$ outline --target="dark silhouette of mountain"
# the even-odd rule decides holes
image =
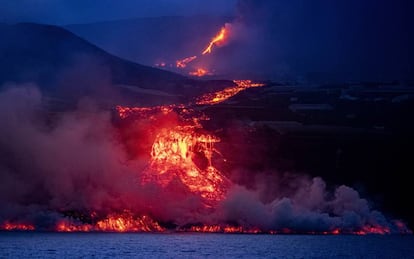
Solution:
[[[64,26],[69,30],[84,38],[102,48],[120,57],[144,64],[152,65],[163,60],[176,60],[188,56],[199,54],[208,42],[226,22],[232,21],[233,17],[193,16],[188,17],[180,16],[166,16],[164,17],[154,17],[102,22],[87,24],[77,24]]]
[[[9,83],[35,83],[42,91],[57,97],[63,97],[67,100],[76,100],[83,96],[90,96],[104,101],[109,104],[120,103],[149,104],[166,103],[182,101],[192,97],[206,90],[205,85],[212,85],[207,82],[199,82],[174,73],[130,62],[110,54],[61,27],[27,23],[12,25],[0,25],[0,86]]]

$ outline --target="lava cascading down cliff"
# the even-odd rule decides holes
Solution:
[[[13,148],[29,157],[28,166],[19,167],[22,163],[10,164],[9,173],[4,174],[4,182],[1,186],[0,230],[27,231],[42,230],[68,232],[87,232],[91,231],[116,232],[154,232],[177,231],[233,233],[269,233],[366,234],[411,233],[402,221],[388,219],[381,213],[371,209],[367,201],[361,198],[355,190],[346,186],[340,186],[332,193],[328,192],[323,179],[302,177],[293,180],[297,187],[294,193],[274,195],[263,200],[261,184],[250,188],[233,183],[229,176],[234,172],[222,172],[214,161],[225,161],[225,155],[216,147],[223,140],[202,126],[210,119],[202,112],[203,107],[218,104],[246,89],[265,86],[248,80],[235,80],[234,86],[201,96],[189,104],[183,104],[147,107],[116,107],[116,115],[119,119],[119,125],[113,128],[110,116],[94,111],[73,113],[64,118],[50,133],[31,124],[33,107],[37,107],[38,93],[13,91],[0,95],[3,105],[16,96],[26,99],[24,104],[9,104],[17,107],[0,113],[0,117],[19,118],[9,122],[26,127],[5,133],[12,139],[19,139]],[[262,186],[283,190],[283,184],[264,179]],[[33,145],[42,145],[42,152],[32,149]]]

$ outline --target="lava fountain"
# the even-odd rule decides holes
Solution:
[[[229,39],[230,28],[230,24],[225,24],[220,30],[210,41],[205,49],[201,53],[202,57],[204,55],[211,54],[215,46],[219,47],[227,43]],[[192,62],[199,58],[197,55],[195,55],[184,58],[175,61],[175,67],[179,69],[185,69]],[[208,75],[214,75],[207,68],[199,67],[192,71],[188,72],[189,75],[197,77],[202,77]],[[156,66],[159,67],[164,67],[167,65],[164,63],[157,63]]]
[[[202,54],[205,55],[211,53],[214,46],[219,46],[224,44],[228,38],[228,33],[229,31],[227,27],[225,26],[226,27],[222,27],[219,32],[209,43],[207,47],[203,50]]]

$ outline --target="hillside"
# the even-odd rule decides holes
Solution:
[[[205,86],[210,84],[205,82],[198,82],[177,74],[127,61],[110,54],[65,29],[55,26],[25,23],[13,25],[0,25],[0,32],[0,86],[9,83],[34,83],[45,93],[67,100],[76,100],[83,96],[87,96],[102,100],[111,105],[115,103],[138,104],[153,104],[183,101],[206,90]]]
[[[220,27],[225,23],[234,19],[229,17],[194,16],[188,17],[172,16],[170,17],[155,17],[141,18],[85,24],[77,24],[64,26],[69,30],[102,48],[120,57],[144,64],[152,65],[163,60],[174,60],[198,53],[203,49],[212,36],[216,34]]]

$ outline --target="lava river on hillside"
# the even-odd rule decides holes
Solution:
[[[202,111],[204,107],[220,103],[248,88],[265,86],[248,80],[234,80],[234,86],[214,93],[208,93],[187,104],[183,104],[147,107],[116,107],[116,116],[120,121],[116,131],[126,157],[111,160],[114,155],[100,157],[102,174],[68,176],[65,181],[72,181],[77,187],[76,191],[69,194],[58,188],[53,192],[16,202],[14,212],[4,213],[0,219],[0,229],[6,231],[32,231],[85,232],[95,231],[102,232],[190,232],[287,234],[292,233],[323,234],[371,234],[412,233],[402,221],[389,219],[379,212],[371,208],[366,200],[360,197],[358,192],[347,186],[338,186],[333,193],[327,191],[325,182],[319,178],[310,179],[305,177],[295,180],[298,187],[294,193],[276,195],[263,198],[263,185],[272,188],[282,188],[282,186],[264,180],[254,188],[248,188],[232,182],[229,176],[232,172],[222,172],[216,167],[215,160],[227,161],[216,145],[223,140],[204,128],[203,124],[210,119]],[[94,166],[85,165],[85,172]],[[94,127],[91,123],[88,127]]]

